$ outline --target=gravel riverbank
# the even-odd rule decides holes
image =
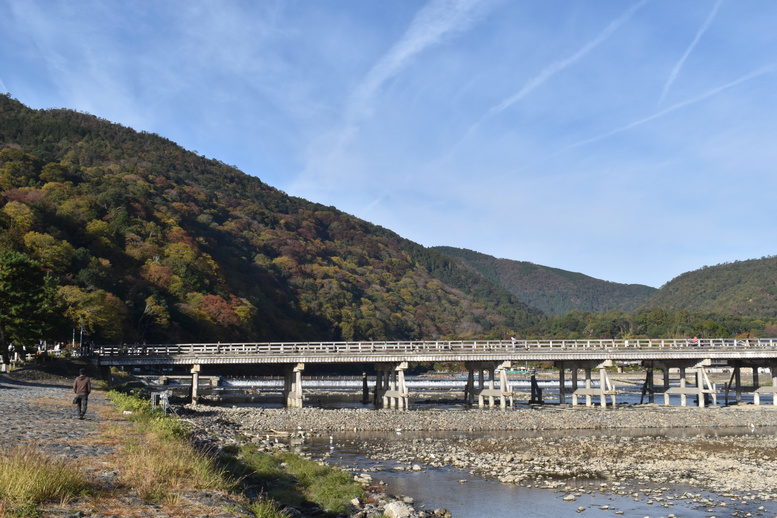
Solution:
[[[422,470],[452,467],[519,486],[548,488],[559,493],[559,497],[571,502],[587,493],[621,495],[669,508],[680,502],[724,510],[731,516],[743,516],[761,508],[755,515],[774,516],[777,504],[777,442],[774,433],[777,422],[777,409],[771,406],[746,406],[705,408],[644,405],[612,409],[555,407],[496,410],[413,410],[405,412],[365,409],[328,410],[309,408],[295,410],[256,408],[185,407],[183,416],[192,422],[202,435],[227,440],[246,440],[262,443],[284,431],[291,437],[328,435],[358,437],[365,455],[375,460],[394,462],[394,470]],[[394,432],[392,439],[370,438],[370,432]],[[701,491],[712,493],[717,498],[701,497]],[[735,427],[740,434],[730,434]]]
[[[19,370],[0,376],[0,448],[16,448],[21,444],[35,448],[55,458],[66,459],[92,482],[95,490],[90,496],[62,502],[54,502],[38,507],[36,516],[64,518],[100,517],[167,518],[177,517],[242,518],[253,516],[239,499],[221,491],[183,490],[178,492],[173,505],[147,502],[122,481],[122,442],[115,438],[119,433],[107,438],[103,431],[110,427],[126,428],[126,433],[133,433],[123,414],[119,413],[101,390],[92,390],[84,420],[77,420],[73,402],[72,385],[77,366],[69,377],[46,374],[35,369]],[[364,501],[354,505],[353,518],[373,518],[385,513],[395,516],[436,516],[432,513],[418,513],[405,501],[390,498],[380,486],[375,485]],[[235,434],[232,427],[224,427],[224,436],[207,437],[200,432],[200,438],[209,443],[231,441]],[[4,505],[0,486],[0,516],[16,516],[14,509]],[[360,480],[366,487],[374,486],[370,476],[362,473]],[[288,443],[274,444],[271,450],[288,449]],[[227,423],[217,417],[213,417],[215,422]],[[437,516],[451,518],[442,511]],[[203,420],[211,420],[202,413]]]
[[[122,483],[122,446],[120,441],[107,438],[102,432],[110,427],[126,428],[127,433],[132,433],[129,424],[106,397],[103,391],[94,389],[88,400],[88,410],[83,421],[76,418],[72,388],[77,366],[71,377],[54,376],[32,369],[14,371],[0,376],[0,448],[17,448],[22,445],[38,449],[50,456],[67,460],[91,481],[95,490],[91,496],[63,502],[55,502],[39,507],[35,516],[65,518],[101,517],[108,518],[130,517],[141,518],[158,518],[204,516],[223,518],[254,516],[243,509],[240,502],[226,494],[214,491],[184,491],[180,493],[178,503],[173,507],[145,501],[135,492]],[[0,516],[18,516],[13,508],[5,506],[0,498]]]

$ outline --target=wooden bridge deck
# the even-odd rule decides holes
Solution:
[[[777,361],[777,338],[762,339],[641,339],[615,340],[514,340],[492,341],[410,341],[213,343],[197,343],[100,346],[95,352],[100,364],[108,366],[134,365],[255,364],[334,363],[356,363],[465,361],[652,361],[690,360],[745,361]]]

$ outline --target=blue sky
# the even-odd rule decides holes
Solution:
[[[374,1],[358,0],[261,1],[107,1],[0,0],[0,89],[33,108],[72,108],[168,138],[189,149],[235,166],[292,195],[334,206],[427,246],[447,245],[579,272],[610,281],[660,286],[683,272],[721,263],[776,254],[777,184],[777,3],[752,0],[553,0],[531,1],[485,0]]]

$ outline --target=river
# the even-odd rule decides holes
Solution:
[[[444,508],[450,510],[455,518],[532,517],[572,517],[582,513],[587,517],[666,517],[672,514],[678,517],[699,518],[722,517],[777,516],[777,502],[760,500],[748,492],[721,494],[714,494],[689,487],[646,484],[635,484],[638,490],[626,489],[630,484],[622,480],[622,486],[627,495],[617,494],[620,481],[609,481],[607,491],[603,491],[600,480],[568,480],[564,487],[578,490],[567,491],[560,488],[528,487],[502,483],[495,479],[449,467],[437,468],[424,467],[418,471],[409,470],[402,463],[375,459],[363,455],[370,441],[385,441],[391,438],[385,434],[347,434],[326,439],[316,438],[298,446],[298,451],[308,453],[317,458],[326,458],[328,463],[355,472],[370,472],[375,480],[384,482],[389,494],[412,497],[415,508],[430,510]],[[628,435],[652,433],[656,432],[630,430]],[[775,435],[775,429],[760,432]],[[575,497],[573,501],[564,500],[569,494]],[[446,434],[436,433],[440,438]]]
[[[450,467],[434,467],[424,464],[414,471],[406,463],[375,455],[374,445],[381,444],[383,449],[395,447],[398,451],[407,447],[408,432],[390,433],[361,432],[357,433],[332,433],[331,437],[309,437],[295,447],[300,451],[356,473],[369,472],[375,481],[384,481],[388,493],[411,497],[417,509],[447,508],[457,518],[571,516],[607,517],[622,516],[633,517],[744,517],[777,516],[777,501],[764,498],[743,484],[741,491],[711,493],[697,488],[628,480],[574,479],[536,482],[528,485],[506,484],[494,478]],[[334,384],[330,381],[306,382],[306,406],[326,408],[370,407],[359,402],[359,380],[347,380]],[[458,379],[450,386],[438,382],[435,390],[419,380],[417,396],[412,403],[414,409],[433,408],[441,405],[453,412],[465,408]],[[251,387],[264,402],[237,407],[278,407],[273,395],[277,387],[277,381],[261,384],[250,381],[225,383],[224,396],[232,389]],[[632,436],[644,434],[659,437],[675,435],[692,437],[700,433],[699,429],[632,429],[613,432],[586,431],[581,433]],[[627,407],[638,404],[642,398],[640,384],[633,383],[619,384],[618,404]],[[580,431],[539,431],[509,432],[512,439],[517,436],[550,438],[572,433],[580,435]],[[541,384],[552,409],[558,401],[558,380],[542,380]],[[462,434],[458,432],[412,432],[418,437],[444,441]],[[741,428],[730,430],[712,429],[711,434],[751,434],[752,430]],[[482,432],[476,435],[502,441],[508,435],[498,432]],[[527,380],[517,380],[511,383],[516,391],[524,392],[529,388]],[[770,439],[777,436],[774,427],[756,431]],[[743,394],[743,403],[752,408],[752,394]],[[721,407],[725,401],[720,393],[716,404]],[[674,396],[671,401],[673,406],[679,405],[679,397]],[[662,403],[664,398],[657,394],[655,402]],[[688,403],[693,406],[693,397],[688,397]],[[229,396],[223,400],[229,405]]]

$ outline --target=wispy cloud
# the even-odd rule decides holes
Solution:
[[[372,68],[354,91],[350,99],[348,117],[354,119],[370,115],[374,95],[386,81],[399,74],[418,54],[435,45],[442,43],[446,38],[465,31],[483,15],[489,2],[481,0],[432,0],[418,12],[401,38]]]
[[[713,21],[722,3],[722,0],[718,0],[701,27],[681,58],[675,65],[670,74],[663,88],[661,96],[658,102],[658,107],[662,104],[669,90],[679,74],[685,62]]]
[[[327,149],[325,156],[328,160],[336,162],[343,151],[358,135],[360,123],[372,115],[377,94],[386,82],[397,76],[420,54],[430,48],[443,43],[448,39],[467,30],[477,21],[483,17],[496,2],[492,0],[430,0],[414,17],[407,29],[400,38],[372,67],[351,93],[346,104],[343,124],[335,133],[323,136],[326,143],[322,146]],[[308,169],[311,163],[321,164],[321,154],[314,152],[315,157],[308,161]]]
[[[606,40],[631,18],[631,17],[650,0],[642,0],[630,8],[622,15],[610,23],[604,30],[569,57],[552,63],[527,82],[521,90],[489,109],[487,113],[474,125],[467,131],[467,136],[473,133],[488,119],[505,110],[521,100],[552,77],[578,61]]]
[[[566,151],[602,140],[652,121],[673,112],[702,101],[714,96],[738,85],[766,74],[773,72],[775,69],[775,64],[771,64],[758,69],[735,80],[710,90],[694,98],[676,104],[647,117],[638,120],[614,130],[604,133],[588,139],[582,140],[564,148],[561,152]]]

